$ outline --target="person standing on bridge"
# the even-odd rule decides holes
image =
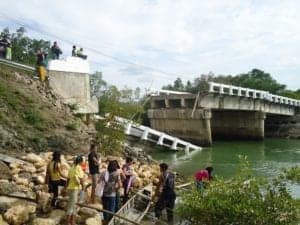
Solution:
[[[166,163],[162,163],[158,166],[160,166],[160,174],[161,172],[159,185],[157,187],[156,194],[157,194],[161,191],[157,202],[155,206],[155,216],[158,220],[162,214],[162,210],[166,208],[167,212],[167,215],[168,223],[171,224],[173,223],[173,210],[175,205],[176,195],[175,190],[174,192],[175,184],[175,174],[168,171],[168,166]]]
[[[60,55],[61,53],[62,55],[62,52],[56,41],[52,44],[54,45],[51,47],[52,59],[55,60],[55,59],[59,59]]]

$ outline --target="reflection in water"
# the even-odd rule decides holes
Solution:
[[[201,151],[193,152],[187,156],[182,152],[175,153],[168,151],[158,150],[154,148],[149,148],[150,153],[154,159],[168,162],[178,173],[187,177],[192,177],[195,171],[201,168],[205,168],[207,166],[214,166],[214,175],[221,176],[227,178],[235,174],[238,168],[238,155],[246,155],[256,174],[270,178],[276,176],[282,172],[284,168],[292,167],[297,165],[300,166],[300,140],[271,139],[267,139],[261,142],[257,141],[237,141],[225,142],[221,141],[215,142],[212,148],[206,148]],[[294,196],[300,197],[300,185],[289,185]]]

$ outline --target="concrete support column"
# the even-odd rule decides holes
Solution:
[[[178,109],[174,108],[165,109],[148,109],[148,115],[152,128],[166,133],[179,138],[193,143],[200,146],[210,146],[212,143],[211,130],[210,123],[211,113],[210,109],[196,109],[195,108],[192,119],[191,116],[193,109],[187,108],[182,108]],[[174,148],[176,143],[173,142],[173,146]],[[157,141],[161,144],[160,140],[162,137]]]
[[[186,107],[186,103],[185,98],[181,98],[180,100],[180,104],[182,108],[185,108]]]
[[[170,108],[169,101],[170,100],[166,98],[164,99],[165,103],[165,106],[166,108]]]

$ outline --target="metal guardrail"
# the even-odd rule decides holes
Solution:
[[[26,65],[19,63],[18,63],[11,61],[3,59],[0,59],[0,64],[13,67],[19,69],[26,70],[24,71],[34,72],[36,69],[34,67]]]
[[[264,91],[253,89],[246,88],[235,86],[217,83],[213,82],[209,82],[209,93],[216,93],[235,96],[245,97],[249,98],[260,99],[279,104],[283,104],[292,106],[296,107],[300,107],[300,100],[290,98],[277,95],[274,95],[266,91]]]

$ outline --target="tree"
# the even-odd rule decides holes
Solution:
[[[96,72],[90,75],[90,79],[91,93],[92,96],[96,96],[98,99],[102,94],[103,96],[103,92],[107,89],[107,85],[106,81],[104,81],[102,72],[96,71]]]
[[[279,84],[275,79],[274,80],[270,74],[258,69],[252,69],[251,71],[245,74],[241,74],[233,77],[231,78],[231,82],[233,85],[250,88],[255,89],[268,91],[271,93],[275,94],[279,94],[285,90],[286,86],[287,85]]]

